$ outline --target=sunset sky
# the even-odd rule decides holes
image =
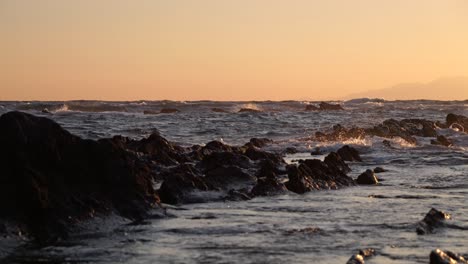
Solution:
[[[161,99],[182,100],[249,100],[324,99],[341,98],[349,94],[390,87],[399,83],[416,82],[426,83],[441,77],[468,76],[468,0],[395,0],[387,1],[365,0],[114,0],[0,0],[0,100],[59,100],[82,99],[119,100],[157,100]],[[441,89],[440,97],[446,92]]]

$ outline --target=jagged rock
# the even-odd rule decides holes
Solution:
[[[399,121],[392,119],[388,119],[381,124],[369,129],[365,129],[367,134],[381,137],[392,138],[399,137],[412,144],[417,144],[417,139],[413,136],[428,137],[433,137],[437,136],[436,127],[437,127],[435,123],[431,121],[420,119],[404,119]]]
[[[183,164],[172,168],[162,173],[162,176],[164,180],[159,189],[158,193],[162,203],[173,204],[187,203],[192,202],[190,194],[195,191],[205,191],[214,190],[214,187],[210,185],[204,180],[200,171],[190,164]]]
[[[344,161],[355,161],[362,162],[362,160],[360,156],[358,151],[354,148],[351,147],[347,145],[345,145],[337,151],[337,152]]]
[[[144,217],[147,209],[158,202],[158,198],[152,186],[153,172],[133,154],[127,151],[117,142],[111,139],[106,139],[97,141],[85,140],[71,134],[55,122],[49,119],[20,112],[10,112],[0,116],[0,166],[2,170],[0,177],[0,218],[6,218],[27,226],[27,231],[41,241],[46,241],[55,237],[66,236],[70,226],[79,221],[100,213],[104,214],[113,211],[125,217],[136,219]]]
[[[378,180],[373,171],[371,170],[366,170],[365,172],[359,175],[356,181],[358,184],[365,185],[373,185],[378,184]]]
[[[439,249],[436,249],[430,252],[430,264],[467,264],[468,262],[462,255],[457,254],[450,251],[445,251],[445,252]]]
[[[431,144],[434,145],[439,145],[448,147],[453,146],[453,144],[452,140],[449,139],[442,135],[438,135],[440,136],[437,136],[436,140],[431,140]]]
[[[325,158],[324,162],[316,159],[310,159],[300,162],[299,166],[289,165],[287,168],[289,180],[285,185],[291,191],[297,193],[304,193],[312,190],[329,189],[336,189],[341,187],[353,185],[354,183],[352,179],[345,174],[351,170],[349,168],[337,153],[332,152]]]
[[[206,172],[220,167],[227,166],[235,166],[246,169],[252,166],[251,160],[248,157],[238,153],[230,152],[213,152],[202,159],[197,165],[197,167],[202,169]]]
[[[375,250],[371,248],[367,248],[369,249],[360,250],[358,254],[353,255],[347,262],[347,264],[365,264],[365,259],[366,259],[374,255],[375,254]]]
[[[435,210],[437,209],[432,208],[426,215],[424,219],[417,224],[416,232],[420,235],[434,233],[436,228],[439,227],[443,226],[446,220],[450,220],[451,218],[450,214],[441,211]]]
[[[256,161],[257,160],[271,160],[275,162],[276,163],[284,162],[281,156],[276,154],[264,151],[261,150],[255,147],[252,146],[247,148],[244,154],[249,158],[252,160]]]
[[[323,154],[320,148],[318,147],[316,147],[311,153],[312,156],[321,155]]]
[[[279,180],[277,174],[279,171],[275,164],[270,160],[263,161],[260,169],[257,173],[256,178],[257,176],[257,183],[250,192],[254,196],[263,196],[274,195],[286,192],[287,190],[286,186]]]
[[[164,165],[174,165],[187,160],[184,154],[185,150],[179,146],[175,145],[168,141],[164,138],[157,132],[151,134],[148,138],[141,139],[140,141],[136,141],[126,138],[118,137],[114,137],[115,140],[123,140],[126,148],[134,151],[143,153],[149,156],[151,160],[160,163]]]
[[[365,129],[354,127],[350,128],[349,130],[339,124],[335,125],[334,125],[331,132],[327,134],[322,132],[316,132],[315,135],[316,140],[321,141],[343,141],[351,139],[362,139],[365,137],[366,133]]]

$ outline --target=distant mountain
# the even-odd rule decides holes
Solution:
[[[408,100],[421,99],[444,100],[468,100],[468,77],[462,76],[460,77],[451,77],[441,78],[428,83],[405,83],[396,85],[388,88],[352,94],[348,95],[343,99],[364,98],[382,98],[388,100]]]

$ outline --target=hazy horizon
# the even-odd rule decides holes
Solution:
[[[416,99],[468,100],[468,82],[454,85],[430,85],[435,81],[453,76],[466,76],[468,72],[468,31],[468,2],[461,0],[417,0],[375,1],[371,0],[341,1],[272,0],[231,1],[213,0],[157,1],[143,0],[135,1],[115,0],[111,1],[5,0],[0,3],[0,32],[2,36],[0,68],[0,100],[106,100],[110,101],[159,100],[193,101],[200,100],[240,101],[283,100],[337,100],[352,95],[370,95],[386,93],[390,98],[405,99],[410,95]],[[419,83],[401,88],[401,83]],[[408,89],[419,92],[408,93]]]

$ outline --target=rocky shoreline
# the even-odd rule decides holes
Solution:
[[[120,136],[95,141],[81,138],[71,134],[55,122],[47,118],[34,116],[23,112],[10,112],[0,116],[0,163],[4,169],[0,177],[0,223],[14,224],[15,228],[2,228],[7,235],[21,234],[34,239],[38,244],[46,244],[67,236],[75,225],[99,215],[104,216],[112,213],[134,221],[140,221],[149,216],[147,211],[157,209],[164,215],[165,204],[180,204],[229,200],[248,200],[258,196],[276,195],[289,192],[300,194],[316,190],[335,189],[362,184],[379,184],[373,170],[365,172],[356,181],[348,176],[350,169],[346,162],[361,162],[361,158],[356,150],[348,146],[328,154],[323,161],[316,159],[299,160],[297,164],[286,164],[283,154],[264,151],[262,147],[273,142],[264,138],[254,138],[242,146],[230,146],[218,141],[212,141],[203,146],[182,147],[170,142],[156,132],[147,138],[136,140]],[[455,143],[437,134],[436,128],[454,128],[464,132],[468,124],[468,117],[449,114],[445,123],[414,119],[397,121],[388,120],[372,128],[346,128],[336,125],[331,133],[318,132],[314,138],[328,141],[373,136],[388,138],[400,137],[411,143],[417,144],[417,137],[434,137],[434,144],[448,146]],[[432,232],[431,219],[420,224],[423,231]]]

